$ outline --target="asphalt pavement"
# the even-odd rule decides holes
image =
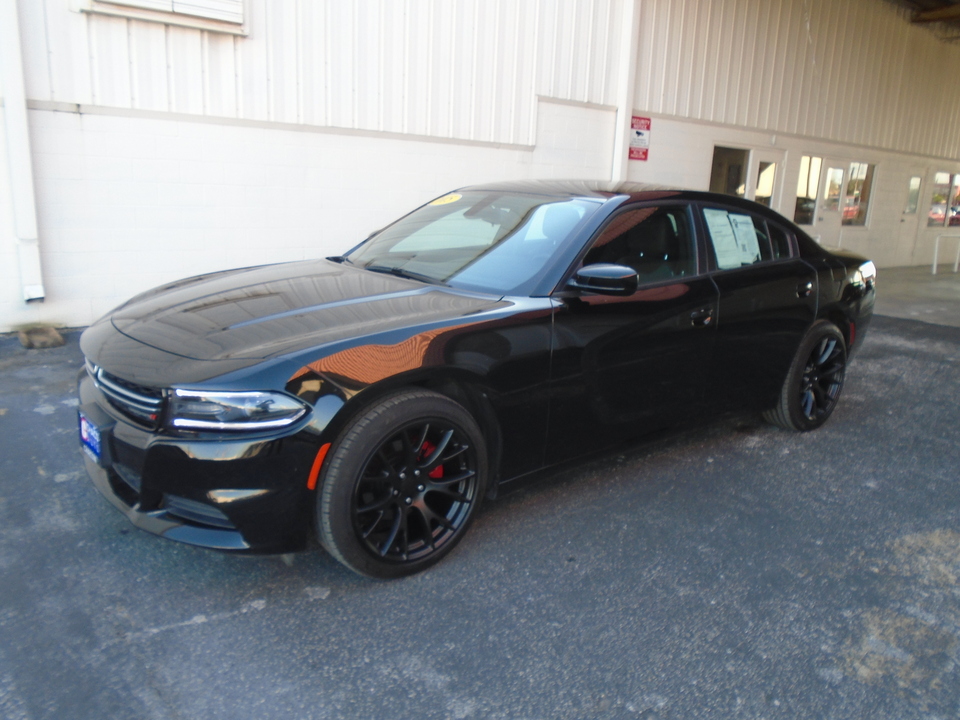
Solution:
[[[101,498],[84,475],[77,441],[74,386],[81,360],[74,331],[63,348],[25,351],[13,336],[0,336],[0,718],[18,720],[349,718],[380,720],[450,718],[559,719],[680,718],[957,718],[960,705],[960,329],[880,316],[850,366],[841,405],[825,428],[803,435],[772,428],[753,416],[731,417],[542,477],[487,505],[457,551],[429,573],[390,583],[356,577],[320,551],[295,556],[290,566],[277,557],[240,557],[186,547],[139,532]]]

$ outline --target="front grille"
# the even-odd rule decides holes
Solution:
[[[157,426],[163,404],[163,394],[160,390],[139,385],[112,375],[101,368],[87,361],[87,369],[97,386],[106,397],[112,406],[128,417],[152,428]]]

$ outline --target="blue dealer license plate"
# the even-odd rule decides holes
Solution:
[[[101,443],[101,434],[99,429],[82,411],[78,413],[79,419],[80,442],[83,449],[95,462],[100,463],[101,452],[102,448]]]

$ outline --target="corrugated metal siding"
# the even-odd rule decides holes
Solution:
[[[622,0],[252,0],[246,6],[247,38],[200,30],[70,11],[65,0],[19,0],[26,28],[40,42],[28,43],[28,94],[34,99],[402,133],[491,142],[530,144],[534,143],[536,94],[603,105],[615,102],[619,20],[623,11]]]
[[[960,65],[960,48],[938,41],[925,29],[911,26],[897,8],[878,0],[678,0],[665,2],[650,0],[641,3],[640,64],[637,77],[635,107],[649,112],[924,154],[960,157],[960,97],[950,71]]]
[[[24,43],[29,98],[505,143],[534,143],[536,95],[589,103],[615,105],[620,34],[625,0],[249,0],[246,7],[248,38],[69,11],[65,0],[19,0],[24,33],[46,41]],[[952,69],[960,65],[960,48],[936,41],[928,31],[910,25],[895,7],[878,0],[640,0],[641,31],[635,107],[641,111],[932,155],[960,157],[960,95],[950,83]]]

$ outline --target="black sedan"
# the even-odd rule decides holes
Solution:
[[[171,539],[225,551],[288,552],[308,547],[315,537],[332,555],[357,572],[383,579],[417,572],[440,560],[464,536],[481,501],[515,478],[708,414],[755,410],[782,427],[806,432],[826,422],[840,397],[848,357],[861,343],[873,310],[876,271],[872,262],[851,254],[825,251],[793,224],[761,205],[725,196],[626,184],[525,182],[468,187],[435,199],[378,232],[343,256],[226,271],[175,282],[139,295],[90,326],[80,340],[86,363],[80,382],[80,434],[89,473],[98,489],[138,527]]]

